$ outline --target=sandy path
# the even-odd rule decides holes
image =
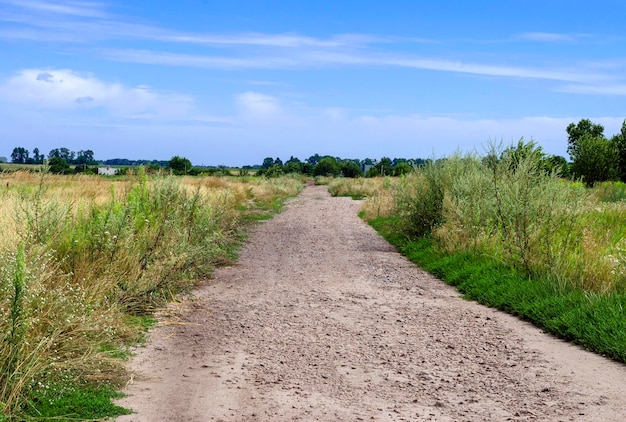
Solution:
[[[535,421],[626,421],[626,367],[565,344],[510,316],[461,299],[455,291],[408,262],[357,217],[359,203],[346,198],[330,198],[325,187],[308,187],[283,213],[255,229],[235,266],[218,270],[214,281],[194,293],[194,299],[172,306],[147,345],[131,363],[135,378],[120,404],[138,412],[117,421],[223,421],[340,420]]]

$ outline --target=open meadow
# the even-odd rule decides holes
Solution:
[[[303,185],[298,178],[267,179],[263,178],[147,176],[140,168],[138,174],[121,177],[83,176],[60,176],[39,172],[0,173],[0,374],[0,419],[16,419],[80,413],[80,418],[99,418],[125,412],[109,403],[116,389],[125,382],[124,360],[128,355],[128,346],[140,341],[142,333],[152,322],[151,313],[166,301],[209,277],[216,266],[232,261],[245,232],[246,222],[264,218],[279,210],[284,199],[296,195]]]

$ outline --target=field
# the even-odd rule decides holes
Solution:
[[[167,300],[209,278],[215,266],[231,262],[244,235],[247,222],[267,217],[278,210],[285,198],[296,195],[303,185],[297,178],[265,179],[261,178],[207,177],[185,178],[149,176],[140,171],[136,175],[114,178],[94,176],[57,176],[44,173],[17,172],[0,174],[0,331],[2,338],[0,345],[0,418],[51,417],[61,414],[74,414],[81,408],[81,418],[95,418],[125,412],[109,403],[115,391],[126,379],[123,363],[128,354],[128,346],[140,340],[142,332],[152,323],[151,313]]]

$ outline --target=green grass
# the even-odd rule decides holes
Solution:
[[[598,294],[575,289],[559,287],[548,281],[529,277],[521,271],[501,264],[488,257],[476,254],[464,253],[447,254],[438,250],[428,237],[413,241],[395,231],[394,219],[387,218],[370,221],[371,225],[414,263],[458,289],[466,299],[473,300],[490,307],[499,309],[531,322],[551,334],[618,361],[626,363],[626,296],[618,293]]]
[[[112,401],[124,396],[109,387],[84,386],[68,388],[65,383],[40,388],[34,393],[24,419],[66,421],[100,420],[117,416],[131,414],[132,412],[114,404]]]

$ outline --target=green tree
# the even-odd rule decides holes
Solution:
[[[33,150],[33,159],[35,164],[42,164],[43,162],[44,156],[41,154],[40,153],[39,148],[35,147]]]
[[[604,137],[588,133],[578,139],[576,153],[572,165],[572,172],[577,177],[581,177],[584,183],[589,187],[593,186],[597,182],[612,180],[616,179],[618,174],[618,152],[615,143],[608,140]]]
[[[309,176],[311,176],[313,175],[315,166],[307,162],[302,162],[301,164],[300,162],[301,170],[301,174]]]
[[[306,161],[308,163],[314,166],[318,164],[321,160],[323,157],[316,153],[308,158]]]
[[[269,169],[273,164],[274,166],[274,159],[271,157],[267,157],[263,160],[262,167],[262,168],[267,169]]]
[[[29,156],[29,151],[26,149],[22,147],[15,147],[12,152],[11,157],[12,162],[18,164],[26,164],[28,160]]]
[[[401,176],[410,173],[412,170],[411,166],[406,162],[401,162],[399,163],[393,167],[393,175],[396,176]]]
[[[545,169],[549,172],[556,171],[561,177],[568,178],[571,176],[571,166],[564,157],[556,155],[551,155],[546,158],[544,163],[545,165]]]
[[[585,135],[589,135],[593,137],[603,137],[604,128],[602,125],[593,123],[588,119],[581,119],[578,124],[571,123],[567,126],[566,130],[568,134],[568,146],[567,151],[573,161],[578,152],[580,141]]]
[[[283,166],[278,165],[274,164],[269,168],[265,170],[264,175],[265,176],[269,178],[270,177],[279,177],[283,175],[284,174],[283,167]]]
[[[379,167],[373,166],[375,167],[372,167],[367,171],[366,176],[368,178],[378,177],[382,175],[381,174],[378,168]]]
[[[68,163],[73,162],[75,157],[75,153],[67,148],[63,147],[61,148],[56,148],[51,150],[48,155],[48,159],[55,158],[53,157],[61,158],[65,159]]]
[[[288,160],[283,167],[283,171],[286,173],[302,173],[302,164],[304,163]]]
[[[324,157],[319,161],[315,167],[313,172],[314,176],[338,176],[340,173],[340,168],[339,164],[335,158],[331,157]]]
[[[377,163],[375,167],[378,169],[380,175],[386,176],[392,174],[392,160],[388,157],[382,157],[379,163]]]
[[[178,156],[174,156],[169,160],[167,168],[170,170],[176,175],[180,175],[187,174],[190,169],[192,168],[192,164],[188,158]]]
[[[626,118],[622,125],[620,133],[612,137],[611,141],[615,146],[617,150],[618,157],[618,177],[622,182],[626,182]]]
[[[64,158],[60,157],[53,157],[48,160],[49,170],[51,173],[62,174],[68,173],[70,169],[70,165]]]
[[[340,170],[342,175],[349,178],[357,178],[363,175],[360,166],[353,161],[348,161],[343,161],[340,166]]]
[[[78,151],[74,164],[92,164],[90,165],[96,164],[96,162],[94,158],[94,154],[92,150],[80,150],[82,151]]]

